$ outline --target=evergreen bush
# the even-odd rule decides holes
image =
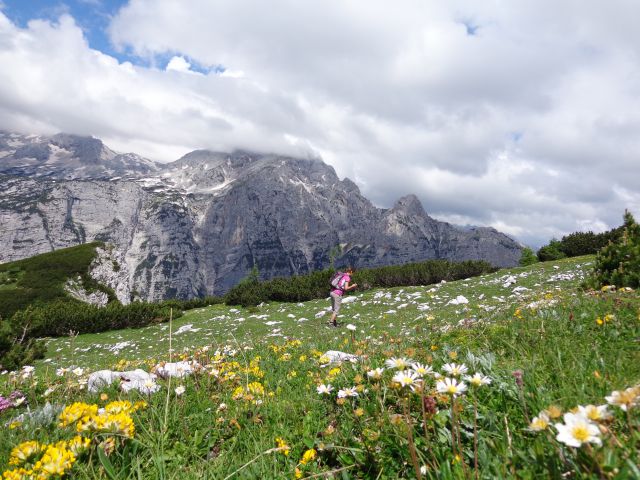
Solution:
[[[531,248],[527,247],[523,249],[521,257],[519,261],[519,265],[522,266],[526,266],[531,265],[538,262],[538,259],[536,255]]]
[[[640,287],[640,226],[629,211],[625,211],[621,237],[615,242],[611,242],[600,250],[596,256],[594,270],[592,276],[588,281],[587,285],[594,288],[600,288],[607,285],[612,285],[618,287],[627,287],[636,288]]]
[[[354,273],[353,281],[360,285],[360,290],[381,287],[385,288],[399,286],[427,285],[439,282],[443,280],[450,281],[472,277],[492,272],[496,270],[492,265],[484,261],[474,261],[452,262],[444,260],[431,260],[427,261],[397,266],[390,266],[359,270]],[[288,302],[300,302],[327,297],[329,290],[329,280],[334,272],[330,269],[316,271],[309,274],[287,278],[277,278],[266,281],[260,281],[255,273],[242,281],[228,292],[225,297],[225,303],[229,305],[237,305],[248,307],[271,301]]]

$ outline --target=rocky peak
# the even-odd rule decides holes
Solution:
[[[415,194],[409,194],[397,200],[393,207],[390,209],[390,213],[402,214],[411,216],[415,216],[426,217],[427,215],[420,201]]]

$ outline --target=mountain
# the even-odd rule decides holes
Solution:
[[[329,266],[331,250],[341,247],[334,264],[370,267],[439,258],[451,260],[482,259],[501,267],[517,265],[522,247],[509,237],[491,228],[460,229],[429,217],[414,194],[401,198],[390,210],[374,207],[349,179],[340,180],[333,169],[320,160],[238,151],[230,153],[196,150],[171,163],[160,165],[133,154],[116,154],[97,139],[62,134],[51,137],[29,136],[0,132],[0,180],[4,186],[0,195],[0,263],[95,240],[112,243],[117,247],[111,254],[119,266],[118,276],[124,284],[117,293],[122,302],[136,296],[151,300],[172,297],[182,298],[222,293],[247,275],[255,264],[262,278],[300,274]]]

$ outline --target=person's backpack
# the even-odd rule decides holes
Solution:
[[[335,273],[334,273],[330,280],[330,285],[334,288],[342,289],[341,283],[342,279],[343,278],[345,274],[342,272],[337,272]]]

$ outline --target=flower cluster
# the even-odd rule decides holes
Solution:
[[[35,441],[26,441],[13,448],[8,463],[16,468],[3,472],[3,479],[15,479],[34,478],[41,479],[58,478],[69,473],[77,459],[89,448],[91,441],[87,438],[77,436],[67,441],[60,441],[54,444],[41,444]]]
[[[599,426],[612,420],[612,414],[608,409],[608,405],[588,405],[579,406],[571,412],[567,412],[563,416],[564,423],[555,423],[554,427],[557,432],[555,439],[559,442],[571,447],[578,448],[587,443],[598,445],[602,444],[601,435],[608,430]],[[615,391],[609,396],[605,397],[609,405],[616,406],[625,411],[640,404],[640,386],[635,386],[622,391]],[[529,430],[537,432],[549,429],[551,419],[559,418],[562,414],[558,407],[552,406],[535,416],[529,426]]]

